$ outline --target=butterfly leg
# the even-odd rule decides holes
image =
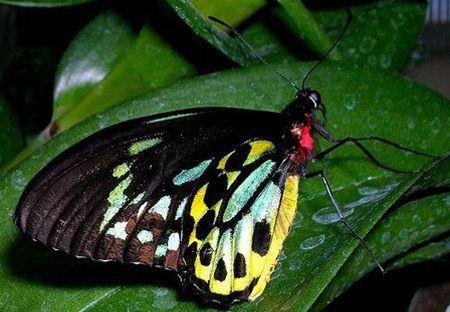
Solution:
[[[325,188],[328,196],[330,198],[331,202],[337,213],[340,221],[346,226],[351,233],[362,245],[367,251],[383,274],[386,272],[371,250],[364,240],[355,230],[345,217],[333,193],[329,183],[323,172],[324,171],[317,171],[315,172],[309,173],[304,176],[306,178],[311,178],[319,176],[320,177]]]
[[[341,139],[336,139],[331,137],[326,137],[326,139],[332,142],[335,142],[336,144],[323,151],[319,153],[314,157],[317,159],[323,159],[327,155],[334,151],[341,146],[347,143],[352,143],[363,152],[374,165],[380,168],[396,173],[408,173],[411,171],[406,171],[394,168],[381,163],[360,141],[377,141],[394,147],[401,150],[410,152],[425,157],[436,158],[435,156],[408,148],[400,145],[396,143],[379,137],[374,136],[368,137],[348,137]]]

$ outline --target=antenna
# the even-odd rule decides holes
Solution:
[[[252,52],[261,62],[287,82],[298,91],[301,91],[295,83],[290,79],[284,75],[280,72],[263,58],[237,30],[233,27],[215,17],[209,15],[209,19],[227,28],[232,36],[235,36],[239,38]]]
[[[352,19],[352,12],[348,9],[346,9],[347,17],[346,25],[345,26],[340,34],[333,44],[329,49],[319,60],[307,73],[304,77],[301,85],[302,89],[305,89],[305,83],[306,81],[312,73],[327,57],[334,49],[343,37],[347,31],[351,23]]]

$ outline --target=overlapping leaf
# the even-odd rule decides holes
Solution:
[[[58,120],[86,97],[96,88],[120,60],[125,54],[129,53],[133,43],[136,40],[137,34],[125,19],[118,12],[109,11],[100,15],[85,26],[72,42],[65,53],[59,64],[55,79],[54,99],[52,120]]]
[[[283,18],[294,32],[296,34],[303,40],[310,49],[320,56],[325,55],[332,45],[332,41],[331,40],[324,31],[321,25],[316,21],[311,12],[309,12],[301,1],[291,0],[277,0],[283,10],[283,11],[278,14],[282,14]],[[330,52],[329,57],[336,60],[341,58],[340,54],[336,48]]]
[[[434,241],[424,246],[419,246],[419,248],[409,252],[405,255],[394,262],[389,268],[394,269],[403,267],[408,265],[420,263],[422,262],[435,260],[450,253],[450,238],[447,234],[443,240]]]
[[[148,24],[139,33],[135,32],[126,20],[117,13],[106,12],[90,23],[74,40],[67,51],[59,67],[56,79],[54,99],[54,111],[52,121],[45,131],[12,162],[5,167],[9,168],[20,161],[51,136],[66,129],[94,113],[137,95],[162,87],[197,73],[195,66]],[[402,67],[408,59],[423,22],[425,7],[422,3],[397,0],[353,7],[355,17],[350,30],[340,47],[345,57],[353,62],[397,69]],[[295,1],[281,1],[289,15],[283,18],[293,24],[294,31],[274,31],[271,18],[256,19],[255,23],[251,23],[244,34],[260,53],[270,61],[285,62],[307,55],[308,51],[299,47],[301,43],[294,40],[297,34],[317,55],[323,54],[345,23],[346,15],[341,8],[324,11],[308,11],[301,4],[298,10],[289,10]],[[253,14],[265,4],[263,0],[241,1],[229,0],[213,5],[199,1],[172,0],[167,1],[178,14],[194,31],[236,62],[242,65],[248,65],[257,62],[255,55],[239,41],[230,37],[207,20],[206,16],[215,15],[233,24],[241,22]],[[321,28],[325,28],[330,35],[327,39]],[[337,51],[330,56],[337,58]],[[378,21],[387,20],[383,23]]]
[[[128,309],[133,311],[156,308],[189,311],[199,307],[193,298],[181,296],[170,276],[150,273],[144,269],[109,266],[76,260],[48,251],[24,238],[9,220],[21,192],[31,177],[46,163],[64,149],[87,135],[116,122],[148,114],[189,107],[211,105],[230,106],[280,111],[294,95],[294,91],[265,68],[257,67],[204,76],[186,81],[154,93],[147,94],[92,117],[58,136],[37,150],[32,156],[10,172],[0,184],[3,227],[0,233],[0,273],[5,281],[0,290],[6,309],[32,310],[43,307],[53,310],[79,311],[86,310]],[[325,63],[308,83],[320,92],[329,110],[330,129],[336,136],[355,135],[379,135],[438,155],[448,150],[449,134],[445,129],[449,122],[448,101],[418,85],[396,75],[339,63]],[[320,181],[303,181],[301,187],[301,195],[295,224],[271,283],[261,299],[254,303],[235,306],[236,310],[260,310],[290,308],[305,311],[313,304],[359,245],[335,219]],[[423,174],[415,174],[407,177],[390,174],[374,167],[355,149],[349,146],[336,153],[324,165],[337,197],[350,221],[362,235],[378,227],[378,220],[393,204],[413,187],[417,188],[426,179]],[[377,157],[393,166],[410,169],[422,166],[427,160],[377,144],[367,144]],[[291,77],[301,77],[312,65],[291,63],[278,68]],[[408,209],[426,209],[428,204],[424,201]],[[422,228],[425,237],[439,234]],[[431,165],[430,170],[447,171]],[[440,182],[431,180],[432,186]],[[368,271],[364,265],[361,272]]]
[[[113,12],[108,12],[101,15],[87,26],[71,44],[62,61],[57,79],[55,91],[55,111],[51,127],[63,130],[70,127],[94,113],[115,105],[124,100],[135,96],[167,85],[195,73],[195,68],[163,38],[159,35],[148,25],[144,26],[138,34],[133,32],[130,25],[117,14]]]
[[[427,3],[419,1],[395,0],[393,1],[379,1],[352,7],[353,17],[349,31],[339,45],[339,50],[345,58],[359,64],[372,66],[395,70],[403,69],[410,59],[424,25],[427,8]],[[346,15],[340,8],[331,10],[317,10],[315,14],[317,20],[325,29],[331,37],[336,38],[345,25]]]
[[[422,261],[431,255],[436,256],[436,252],[444,253],[449,249],[445,247],[445,239],[439,246],[433,245],[418,252],[413,250],[413,254],[409,254],[408,250],[415,246],[419,246],[424,243],[450,231],[450,210],[448,204],[450,185],[450,160],[447,155],[445,160],[434,170],[432,176],[427,175],[414,188],[414,194],[430,194],[422,199],[417,199],[401,206],[394,206],[390,214],[374,227],[367,237],[367,241],[377,256],[383,261],[392,259],[393,263],[388,266],[389,269],[397,268],[406,264],[418,261],[417,257],[421,257]],[[333,279],[315,303],[315,310],[319,311],[323,308],[338,295],[364,275],[374,268],[374,263],[363,248],[359,247],[349,258],[339,272]],[[383,190],[369,189],[362,190],[368,198],[383,196]],[[433,192],[438,192],[434,196]]]
[[[338,51],[349,61],[358,63],[365,66],[373,66],[397,70],[403,68],[408,61],[423,27],[427,5],[423,2],[399,0],[390,1],[385,0],[372,3],[363,3],[350,7],[353,17],[349,31],[338,47]],[[266,56],[286,49],[286,31],[291,30],[290,36],[298,36],[306,47],[302,49],[313,51],[319,56],[323,54],[342,30],[347,20],[346,6],[322,3],[322,7],[310,1],[311,10],[306,10],[302,5],[295,1],[283,0],[272,12],[289,26],[284,32],[276,31],[276,36],[285,37],[283,43],[277,40],[273,40],[273,23],[265,19],[264,28],[259,27],[259,32],[251,31],[250,35],[244,34],[260,53]],[[241,65],[249,64],[246,58],[242,53],[247,53],[249,58],[252,52],[243,50],[238,43],[230,42],[230,38],[224,37],[211,27],[205,19],[201,7],[195,7],[187,0],[170,0],[169,3],[175,8],[177,12],[196,33],[203,37],[222,52]],[[287,45],[288,51],[295,51],[295,57],[303,57],[295,49],[301,44],[294,42],[298,46]],[[338,52],[333,52],[330,57],[338,59]],[[270,44],[272,50],[268,54],[266,50]],[[286,57],[291,57],[293,53],[285,53]],[[226,15],[217,17],[225,19]],[[221,40],[215,40],[220,36]]]
[[[55,81],[53,112],[52,120],[45,130],[5,167],[5,171],[25,158],[36,148],[56,134],[70,127],[94,113],[115,105],[124,100],[167,85],[196,73],[196,67],[186,59],[149,25],[144,25],[138,33],[133,29],[127,20],[118,13],[113,11],[107,11],[89,23],[76,37],[66,51],[59,65]]]

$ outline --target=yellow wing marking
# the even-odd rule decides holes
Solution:
[[[247,143],[251,148],[246,160],[243,165],[245,166],[250,164],[252,163],[268,152],[274,150],[275,147],[273,143],[269,141],[265,140],[258,140]],[[235,151],[232,151],[221,159],[218,164],[217,168],[220,169],[224,170],[225,168],[226,163],[230,157]]]
[[[256,140],[258,141],[253,141],[248,144],[252,147],[247,158],[243,165],[247,165],[253,162],[258,159],[263,155],[268,152],[274,149],[274,146],[272,142],[265,140]]]
[[[234,171],[230,172],[227,172],[227,188],[231,188],[230,187],[239,175],[240,173],[240,171]]]
[[[225,169],[226,162],[227,162],[229,158],[234,152],[235,151],[231,152],[225,156],[220,160],[218,165],[217,168],[223,170]]]
[[[193,200],[190,213],[194,220],[197,224],[201,217],[205,214],[208,209],[208,208],[204,202],[205,193],[208,186],[208,184],[203,185],[196,194]]]
[[[194,220],[194,228],[190,234],[189,239],[189,246],[195,241],[200,246],[204,243],[196,238],[196,232],[198,223],[200,220],[206,213],[209,209],[205,203],[204,204],[204,199],[206,191],[208,184],[205,184],[196,194],[193,200],[190,213]],[[215,218],[217,218],[223,200],[218,201],[212,208],[215,212]]]
[[[288,234],[291,225],[294,219],[297,205],[298,187],[298,182],[299,178],[295,174],[287,177],[278,214],[275,223],[272,240],[267,254],[262,261],[252,254],[252,267],[256,267],[253,264],[254,259],[257,259],[258,267],[261,265],[261,272],[259,280],[253,289],[249,297],[250,300],[254,300],[261,295],[270,279],[270,276],[274,268],[283,245],[283,243]]]
[[[222,205],[223,199],[222,199],[219,201],[212,207],[210,208],[213,209],[215,212],[215,220],[217,220],[217,216],[218,217],[221,205]]]

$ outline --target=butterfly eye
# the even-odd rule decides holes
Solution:
[[[312,103],[314,108],[316,108],[318,107],[321,100],[320,101],[320,96],[317,92],[313,91],[309,93],[308,97],[309,99]]]
[[[316,92],[312,91],[310,94],[310,96],[314,101],[319,102],[320,100],[320,95]]]

